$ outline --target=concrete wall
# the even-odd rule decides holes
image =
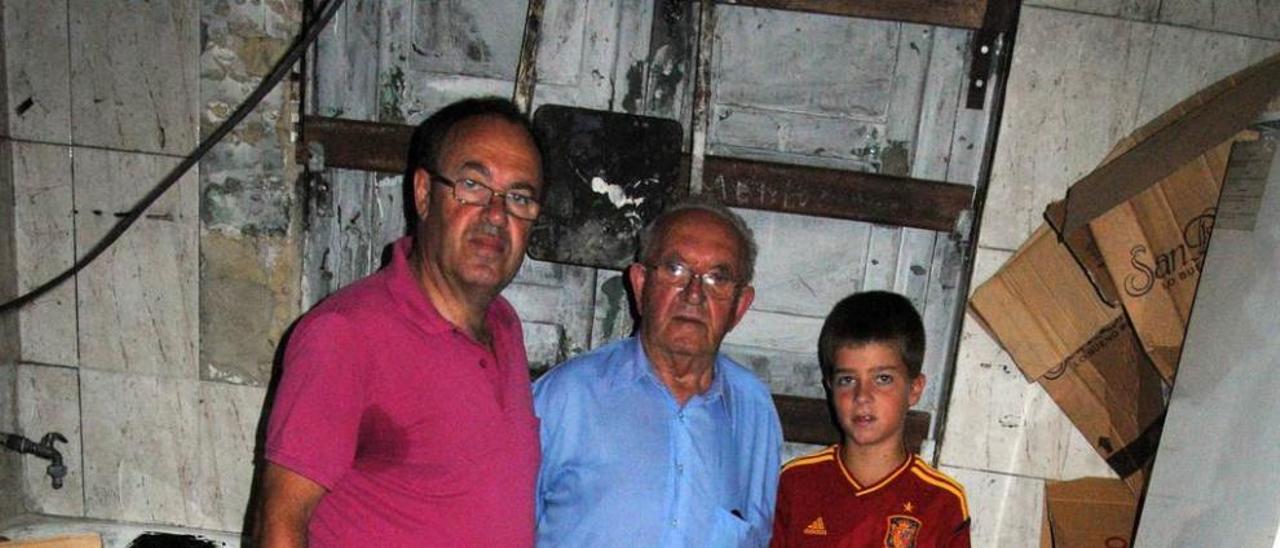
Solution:
[[[291,115],[284,110],[289,89],[277,91],[198,168],[189,172],[99,260],[70,281],[17,314],[6,316],[0,385],[0,428],[37,439],[47,431],[60,431],[71,441],[62,448],[69,470],[63,489],[51,490],[42,460],[5,454],[0,461],[1,519],[25,512],[233,530],[241,529],[252,478],[255,435],[265,389],[241,370],[269,369],[276,340],[298,310],[296,245],[292,244]],[[116,220],[193,149],[265,73],[295,33],[301,16],[296,2],[105,2],[70,0],[11,0],[3,3],[4,135],[0,194],[5,197],[0,223],[0,277],[15,281],[0,287],[6,297],[29,289],[66,268],[106,233]],[[215,352],[201,352],[202,337]],[[228,344],[228,330],[240,339]]]
[[[1153,0],[1133,2],[1029,2],[1022,12],[997,155],[981,231],[973,283],[975,287],[995,272],[1040,222],[1045,205],[1064,196],[1067,186],[1096,167],[1116,140],[1185,97],[1220,78],[1280,50],[1280,6],[1263,2],[1179,2]],[[1028,384],[1011,360],[971,318],[966,318],[940,463],[968,488],[974,523],[974,546],[1036,546],[1043,507],[1043,479],[1069,479],[1085,476],[1115,476],[1037,384]]]

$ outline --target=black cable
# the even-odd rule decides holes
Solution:
[[[0,315],[16,310],[51,290],[78,273],[116,242],[131,225],[193,166],[255,108],[261,101],[284,77],[298,60],[315,41],[345,0],[329,0],[321,12],[320,16],[292,46],[267,77],[216,130],[199,143],[197,147],[123,217],[112,228],[94,247],[67,270],[40,286],[18,297],[0,305]]]

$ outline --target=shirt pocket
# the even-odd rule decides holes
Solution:
[[[749,523],[742,518],[720,507],[715,507],[711,532],[708,544],[710,548],[748,546],[750,527]]]

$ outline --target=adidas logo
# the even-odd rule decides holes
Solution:
[[[827,530],[823,521],[823,518],[819,516],[804,529],[803,533],[806,535],[812,535],[823,536],[827,535]]]

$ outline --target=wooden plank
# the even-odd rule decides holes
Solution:
[[[773,398],[783,429],[783,436],[786,441],[822,445],[830,445],[840,442],[840,435],[833,421],[830,409],[825,399],[813,398],[774,394]],[[924,411],[909,410],[906,418],[905,435],[905,443],[909,451],[914,454],[919,454],[930,425],[931,415]]]
[[[715,41],[715,21],[714,2],[710,0],[700,0],[699,23],[697,39],[697,51],[695,60],[693,109],[691,123],[691,151],[688,174],[688,192],[696,196],[704,191],[705,167],[711,98],[711,59]]]
[[[648,59],[646,64],[642,114],[681,120],[692,120],[690,99],[692,83],[689,60],[693,58],[697,47],[695,22],[698,5],[693,2],[668,0],[654,2]]]
[[[869,18],[922,24],[975,29],[982,27],[988,0],[887,0],[869,1],[845,0],[841,1],[825,0],[721,0],[721,3],[741,6],[809,12],[830,15]]]
[[[757,313],[770,312],[818,318],[825,317],[833,303],[860,288],[867,271],[867,252],[870,232],[875,225],[853,221],[835,220],[799,215],[782,215],[764,211],[740,210],[741,216],[753,230],[760,250],[756,265],[754,284],[757,291],[751,312],[744,319],[744,324]],[[806,343],[800,350],[808,356],[815,347]],[[811,334],[814,344],[820,325],[803,327],[814,330]],[[740,327],[730,333],[738,333]]]
[[[934,69],[930,65],[936,29],[920,25],[902,25],[899,31],[893,75],[893,91],[890,100],[885,127],[885,146],[880,155],[880,168],[877,172],[890,175],[909,176],[919,154],[917,137],[922,125],[922,117],[926,111],[925,90]]]
[[[729,206],[914,227],[946,232],[952,230],[960,213],[971,205],[972,188],[967,186],[885,175],[708,156],[704,166],[704,193],[714,196]]]
[[[536,82],[537,68],[537,54],[541,36],[542,23],[545,6],[545,0],[529,0],[528,5],[523,38],[516,74],[513,101],[525,115],[530,115]]]
[[[865,256],[866,262],[862,287],[862,291],[879,290],[892,291],[899,260],[899,254],[902,232],[902,228],[880,225],[872,225],[870,231],[870,238]]]
[[[414,127],[408,125],[371,122],[316,116],[305,116],[303,120],[303,134],[304,146],[298,150],[306,151],[312,144],[320,144],[323,150],[325,167],[351,169],[389,173],[402,173],[407,165],[407,151]]]
[[[704,168],[704,190],[730,206],[856,220],[950,232],[959,213],[970,206],[972,188],[968,186],[884,175],[707,156]],[[313,143],[322,145],[326,167],[400,173],[403,168],[412,126],[308,116],[304,118],[304,151]]]

